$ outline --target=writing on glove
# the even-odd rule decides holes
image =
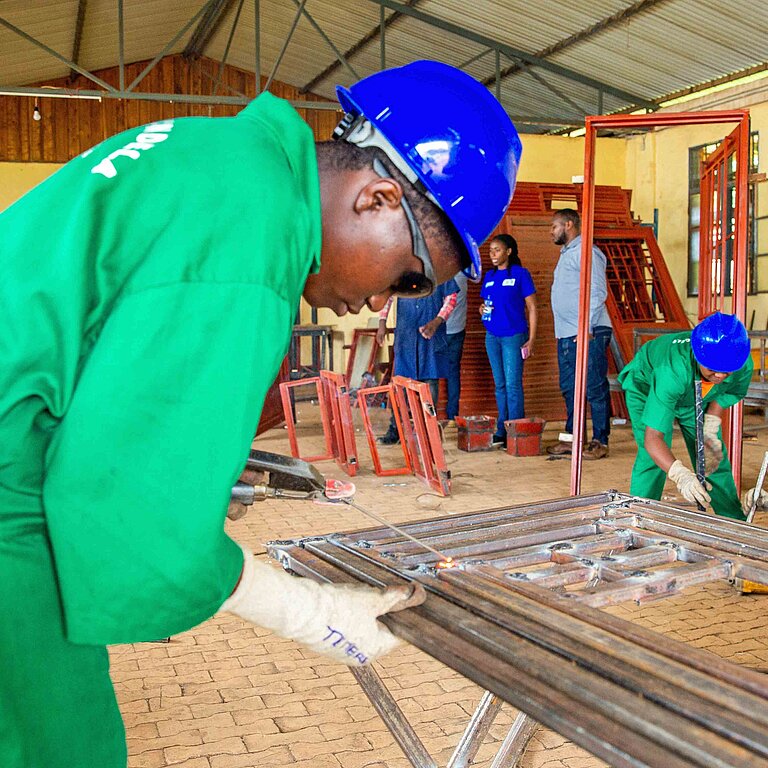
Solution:
[[[364,665],[393,650],[400,642],[377,618],[386,613],[416,606],[425,601],[426,593],[421,585],[413,584],[382,589],[358,585],[319,584],[308,579],[291,576],[281,569],[255,560],[252,552],[244,549],[243,569],[239,585],[220,609],[233,613],[250,622],[271,630],[283,637],[295,640],[314,651],[351,666]]]

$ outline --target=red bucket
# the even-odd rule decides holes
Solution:
[[[507,454],[514,456],[524,457],[538,455],[541,451],[542,432],[546,424],[546,420],[536,417],[525,418],[505,421],[505,427],[507,434]]]
[[[492,449],[492,440],[495,427],[495,418],[484,415],[476,416],[457,416],[455,420],[458,432],[457,445],[460,450],[468,452],[485,451]]]

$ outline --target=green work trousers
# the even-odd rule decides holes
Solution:
[[[634,437],[638,447],[638,452],[632,471],[630,492],[635,495],[660,501],[666,479],[666,473],[657,466],[644,447],[645,429],[643,418],[645,399],[641,394],[631,391],[625,391],[625,397],[631,420]],[[712,508],[718,515],[740,520],[745,519],[733,478],[731,465],[724,447],[723,459],[715,471],[707,476],[707,480],[712,486],[710,492]],[[693,468],[696,466],[696,435],[695,412],[691,409],[676,414]],[[672,425],[664,434],[664,441],[670,448],[672,443]]]
[[[109,661],[105,646],[75,645],[65,640],[61,607],[45,525],[36,515],[10,515],[0,508],[0,604],[4,615],[0,625],[0,645],[3,655],[0,671],[0,765],[4,768],[125,768],[127,759],[124,729],[109,674]]]

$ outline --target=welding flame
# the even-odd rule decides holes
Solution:
[[[439,569],[447,569],[452,568],[457,566],[456,562],[451,557],[447,557],[444,561],[438,562],[436,566]]]

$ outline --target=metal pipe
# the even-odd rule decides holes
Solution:
[[[90,100],[113,99],[157,102],[214,105],[243,106],[253,100],[246,96],[241,97],[216,95],[212,96],[175,93],[165,93],[112,90],[108,91],[17,86],[1,86],[0,96],[83,99]],[[297,100],[288,100],[296,109],[304,109],[339,112],[340,106],[335,102]]]
[[[573,664],[570,653],[579,646],[573,644],[565,659],[557,654],[542,654],[550,641],[559,644],[564,630],[572,626],[562,615],[555,615],[549,638],[540,646],[522,638],[528,636],[528,620],[516,611],[511,614],[506,594],[503,608],[476,595],[477,581],[468,581],[458,570],[442,571],[440,582],[456,581],[455,588],[443,583],[441,590],[452,602],[436,596],[416,610],[381,618],[389,626],[398,626],[398,634],[432,653],[439,649],[437,656],[517,707],[524,701],[527,712],[616,765],[690,766],[679,754],[700,755],[699,764],[725,766],[744,758],[744,747],[726,746],[719,732],[729,727],[729,736],[766,746],[765,732],[750,719],[757,703],[736,697],[735,706],[744,707],[745,714],[725,709],[732,698],[702,689],[703,697],[686,694],[675,684],[655,687],[653,699],[636,696],[634,685],[647,689],[648,670],[635,670],[633,654],[620,656],[614,664],[606,652],[613,644],[598,632],[594,649],[586,662]],[[623,683],[589,681],[588,670],[611,662],[610,680],[627,679]],[[674,714],[689,708],[705,719],[711,732]],[[541,614],[535,601],[528,608],[533,621],[540,624]],[[610,747],[618,736],[625,751],[623,760]],[[572,627],[577,645],[584,632],[581,621]],[[664,646],[663,638],[652,655],[654,664]],[[664,697],[682,698],[678,704],[661,704]],[[641,754],[646,762],[627,761],[627,755]],[[608,741],[591,739],[597,733],[614,735]],[[569,725],[568,712],[575,716],[576,732]],[[471,606],[471,619],[458,605]],[[613,724],[596,725],[603,718],[609,718]],[[349,557],[340,552],[326,553],[344,558]],[[729,750],[734,749],[742,756],[737,758]],[[662,716],[655,707],[663,706]],[[368,568],[356,562],[355,568]]]
[[[115,90],[112,86],[89,71],[85,69],[72,60],[67,58],[14,25],[1,16],[0,18],[0,25],[6,28],[44,51],[66,65],[71,69],[75,71],[109,91]]]
[[[254,43],[255,47],[254,58],[254,64],[256,95],[259,95],[262,89],[261,84],[261,63],[260,14],[260,0],[254,0]]]
[[[212,95],[216,95],[220,84],[229,54],[234,35],[237,27],[244,2],[244,0],[239,0],[233,23],[229,33],[222,59],[220,61],[217,75],[212,92]]]
[[[526,748],[532,737],[539,728],[539,724],[523,712],[519,712],[516,717],[496,756],[491,764],[490,768],[513,768],[517,766],[524,753]]]
[[[762,491],[767,471],[768,471],[768,452],[765,452],[764,456],[758,476],[756,484],[754,488],[753,499],[749,512],[747,515],[746,522],[751,524],[753,520],[757,507],[758,502]]]
[[[119,75],[119,91],[125,91],[125,67],[124,44],[124,0],[117,0],[118,8],[118,43]]]
[[[468,768],[473,765],[478,751],[489,731],[491,726],[502,706],[502,700],[490,692],[486,691],[462,735],[454,752],[449,760],[446,768]]]
[[[131,92],[136,87],[157,64],[175,45],[197,20],[203,14],[217,1],[215,0],[208,0],[169,42],[152,60],[127,88],[127,92]]]
[[[694,379],[694,399],[695,421],[696,445],[696,464],[695,469],[698,481],[706,489],[706,470],[704,436],[704,416],[702,394],[702,382],[700,377],[697,372]],[[696,506],[700,511],[704,511],[703,505],[697,501]]]
[[[570,490],[572,496],[579,495],[581,488],[582,460],[582,448],[584,441],[586,405],[586,378],[589,344],[589,335],[592,263],[592,250],[594,230],[594,172],[596,132],[592,116],[586,118],[584,181],[582,196],[581,223],[581,256],[579,305],[574,392],[573,431]]]
[[[276,74],[280,65],[300,19],[307,0],[301,0],[287,36],[284,41],[282,47],[265,84],[264,90],[268,91],[272,81]]]
[[[367,666],[350,667],[350,671],[365,693],[374,708],[379,714],[397,743],[411,763],[416,768],[437,768],[437,765],[413,729],[402,711],[381,679],[372,667]]]
[[[306,18],[315,30],[322,38],[331,49],[341,65],[346,68],[355,80],[359,80],[360,77],[341,52],[335,45],[304,6],[306,4],[301,0],[293,0],[295,5],[301,6],[301,11]]]

